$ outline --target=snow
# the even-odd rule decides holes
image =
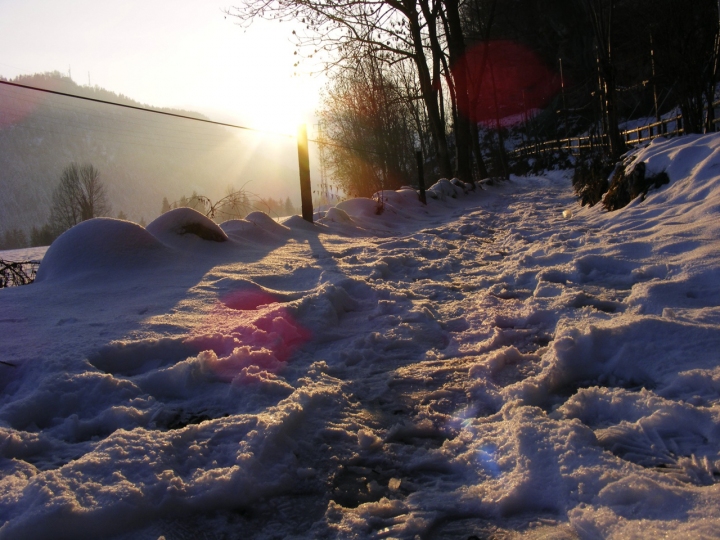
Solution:
[[[85,279],[87,274],[96,273],[101,277],[120,268],[130,268],[136,265],[148,265],[157,260],[163,249],[163,244],[147,230],[139,225],[128,221],[108,218],[98,218],[94,220],[82,222],[64,233],[49,247],[38,270],[37,282],[48,281]]]
[[[0,259],[7,261],[19,262],[24,261],[40,261],[44,256],[49,246],[41,246],[39,247],[22,248],[10,250],[0,250]]]
[[[264,212],[255,211],[249,214],[245,219],[260,228],[270,233],[278,235],[283,235],[288,232],[287,227],[280,224]]]
[[[35,285],[0,290],[0,373],[0,538],[438,538],[580,538],[717,537],[720,509],[720,136],[708,135],[656,140],[632,154],[652,172],[667,171],[672,183],[616,212],[578,206],[566,173],[555,171],[541,177],[517,178],[470,191],[445,179],[430,188],[427,207],[409,189],[343,202],[311,225],[294,215],[280,224],[261,212],[217,226],[193,211],[170,212],[144,228],[120,220],[94,219],[65,232],[47,251]]]
[[[215,242],[225,242],[228,238],[224,231],[210,219],[192,208],[181,207],[168,211],[157,218],[147,226],[147,231],[161,241],[171,246],[184,247],[186,242],[193,242],[197,244],[204,240]]]

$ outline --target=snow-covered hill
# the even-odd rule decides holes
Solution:
[[[228,187],[242,188],[263,196],[283,199],[289,194],[297,200],[297,151],[291,138],[274,137],[75,99],[0,85],[0,183],[3,189],[0,201],[0,232],[18,227],[28,235],[32,226],[41,227],[49,217],[53,192],[65,167],[72,162],[93,164],[100,172],[102,181],[107,187],[113,216],[121,211],[134,221],[151,220],[160,213],[163,196],[172,202],[195,191],[216,201],[226,194]],[[15,81],[19,83],[132,106],[147,106],[96,87],[83,87],[57,73],[22,77]],[[200,117],[194,112],[167,110],[164,111]]]
[[[651,171],[666,168],[672,184],[615,213],[577,206],[566,177],[519,178],[472,193],[440,181],[427,208],[419,204],[413,191],[386,193],[386,209],[378,216],[374,200],[345,201],[314,226],[294,217],[280,224],[259,213],[218,227],[187,210],[167,214],[145,229],[126,222],[99,220],[81,223],[50,246],[35,285],[1,290],[0,341],[4,364],[0,364],[0,539],[39,538],[492,538],[713,538],[720,524],[720,207],[720,137],[709,135],[655,141],[637,154]]]

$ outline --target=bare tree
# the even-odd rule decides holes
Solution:
[[[298,46],[312,52],[310,56],[320,53],[328,53],[332,55],[328,62],[332,66],[352,65],[370,54],[379,61],[390,65],[409,60],[414,64],[420,96],[425,106],[428,126],[432,135],[434,153],[440,174],[450,177],[453,173],[452,162],[447,137],[448,122],[444,110],[443,71],[448,81],[455,77],[465,76],[463,71],[454,72],[448,69],[447,47],[449,32],[453,32],[453,52],[462,55],[462,28],[457,24],[458,4],[452,0],[448,6],[443,6],[443,0],[391,0],[348,2],[326,2],[319,0],[240,0],[239,5],[228,12],[247,24],[257,17],[275,20],[298,20],[306,26],[307,33],[296,34]],[[466,178],[471,168],[466,161],[470,160],[467,122],[462,120],[455,135],[462,141],[458,169]],[[463,79],[459,87],[467,93],[467,87]],[[450,96],[454,103],[457,94],[453,92]]]
[[[92,218],[106,215],[110,212],[110,208],[105,187],[100,180],[100,172],[90,164],[79,165],[73,162],[64,169],[61,175],[60,182],[53,194],[53,203],[50,220],[53,227],[56,231],[61,232],[81,222]]]
[[[238,188],[228,185],[224,196],[215,200],[194,191],[190,197],[183,196],[171,204],[164,197],[162,207],[163,212],[182,207],[191,208],[205,215],[218,223],[233,219],[243,219],[248,213],[258,210],[277,215],[282,206],[281,202],[269,198],[265,199],[247,190],[244,185]]]
[[[585,0],[584,5],[587,10],[593,31],[595,42],[598,76],[598,83],[601,100],[603,130],[607,138],[610,156],[615,160],[624,152],[625,146],[618,127],[616,71],[613,24],[614,13],[616,9],[617,0]]]
[[[333,177],[346,193],[358,196],[369,196],[380,189],[396,189],[405,184],[412,183],[415,169],[414,150],[416,138],[414,113],[402,86],[402,81],[369,54],[352,69],[347,69],[335,74],[332,78],[319,112],[325,134],[330,140],[323,153],[323,158]]]
[[[697,0],[688,3],[674,2],[670,0],[662,0],[652,4],[654,10],[651,21],[659,79],[672,89],[676,100],[682,111],[684,129],[686,133],[700,133],[703,129],[705,110],[709,113],[706,128],[712,129],[713,106],[717,76],[718,32],[718,4],[713,0]]]
[[[107,215],[110,211],[110,205],[107,198],[107,192],[105,187],[100,180],[100,172],[90,164],[85,164],[80,167],[80,199],[81,219],[84,221],[96,217]]]

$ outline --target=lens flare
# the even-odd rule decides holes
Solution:
[[[283,370],[297,349],[311,339],[311,333],[296,321],[291,309],[284,304],[282,298],[256,286],[238,289],[221,297],[201,328],[201,335],[192,340],[197,347],[199,359],[205,369],[212,373],[217,379],[235,384],[245,384],[262,378],[275,379],[277,373]]]
[[[502,474],[499,466],[495,458],[496,449],[490,446],[486,446],[477,451],[477,459],[478,463],[483,470],[493,478],[499,478]]]
[[[33,113],[43,110],[43,106],[49,99],[47,94],[43,94],[31,90],[16,88],[4,85],[0,85],[0,102],[3,104],[0,107],[0,129],[5,129],[21,123],[27,118],[32,118]],[[39,84],[33,79],[20,81],[23,84],[39,86],[53,90],[57,89],[57,83],[51,80],[41,80]]]
[[[496,40],[476,45],[468,49],[465,56],[453,65],[454,70],[464,70],[467,75],[467,92],[470,100],[465,110],[461,110],[471,121],[492,125],[499,119],[503,125],[518,123],[547,106],[554,96],[558,94],[561,84],[559,74],[549,68],[535,52],[520,43],[506,40]]]

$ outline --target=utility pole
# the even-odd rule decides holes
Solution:
[[[650,45],[651,65],[651,69],[653,89],[654,104],[655,110],[656,122],[660,122],[659,108],[658,103],[658,98],[656,80],[655,58],[654,55],[654,46],[652,32],[651,30],[650,35]]]
[[[302,218],[313,224],[313,208],[310,175],[309,155],[308,146],[307,129],[306,124],[301,124],[298,129],[297,141],[298,145],[298,153],[302,211]]]
[[[560,56],[559,61],[560,76],[561,84],[561,90],[563,110],[565,138],[568,139],[568,130],[567,109],[565,91],[564,79],[562,59]]]
[[[493,62],[489,60],[489,65],[493,94],[495,113],[495,117],[501,166],[503,174],[503,178],[508,179],[509,177],[506,159],[504,140],[502,133],[502,128],[501,124],[499,106],[497,96],[497,92]]]
[[[423,157],[422,150],[416,149],[415,153],[418,172],[419,199],[422,204],[427,205],[426,193],[425,189],[424,180],[424,176]]]
[[[523,146],[527,146],[527,140],[529,137],[528,129],[529,131],[529,117],[527,109],[526,98],[526,92],[524,87],[522,90],[523,116],[522,115],[524,130],[520,130]]]

